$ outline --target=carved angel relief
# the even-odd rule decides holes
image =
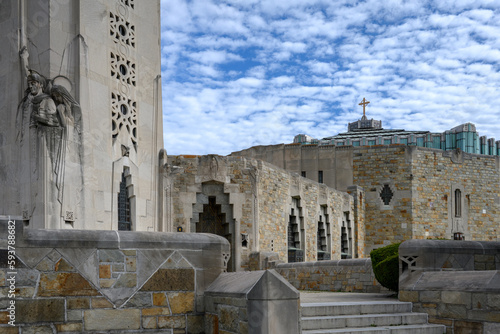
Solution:
[[[26,70],[28,87],[19,105],[16,119],[17,135],[22,158],[29,161],[30,169],[30,185],[37,187],[37,191],[31,191],[29,195],[30,200],[25,203],[23,208],[29,212],[31,217],[36,208],[36,203],[41,203],[35,197],[45,193],[49,194],[42,200],[51,208],[57,207],[56,212],[48,213],[66,220],[66,212],[74,212],[76,201],[70,191],[64,191],[65,183],[72,183],[65,190],[75,190],[82,184],[81,165],[81,125],[82,117],[79,104],[71,95],[65,87],[54,83],[54,79],[50,80],[33,70],[29,69],[27,64],[28,56],[26,48],[23,48],[20,53],[23,66]],[[49,158],[47,162],[45,157]]]

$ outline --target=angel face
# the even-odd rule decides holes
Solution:
[[[64,103],[63,98],[60,93],[56,92],[52,92],[52,97],[56,103]]]

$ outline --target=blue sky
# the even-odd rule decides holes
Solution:
[[[419,1],[379,0],[357,1],[319,0],[162,0],[162,24],[161,28],[164,134],[165,146],[169,154],[226,154],[253,146],[292,142],[295,135],[302,133],[318,139],[346,131],[348,123],[362,117],[362,109],[358,104],[364,97],[371,102],[366,109],[368,118],[382,119],[383,127],[441,132],[466,122],[475,123],[479,134],[500,139],[500,0],[473,1],[461,0]]]

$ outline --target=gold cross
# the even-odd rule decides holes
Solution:
[[[367,99],[363,98],[362,102],[357,105],[363,105],[363,116],[365,116],[365,109],[366,105],[370,103],[370,101],[366,101],[366,100]]]

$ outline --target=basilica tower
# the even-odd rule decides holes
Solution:
[[[0,215],[21,216],[29,228],[128,230],[160,230],[158,199],[159,154],[163,146],[160,63],[160,1],[114,0],[36,0],[3,1],[0,10],[1,45],[0,62]]]

